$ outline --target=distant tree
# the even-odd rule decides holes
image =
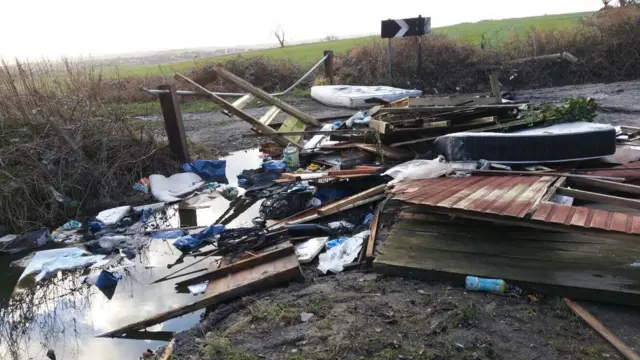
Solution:
[[[618,0],[618,5],[621,7],[629,6],[634,5],[638,5],[640,4],[640,0]]]
[[[334,35],[329,35],[325,36],[324,40],[327,41],[331,41],[338,40],[338,37]]]
[[[602,0],[604,7],[604,8],[608,8],[610,3],[613,1],[611,0]]]
[[[278,26],[274,32],[274,35],[277,39],[279,43],[281,48],[285,47],[285,33],[282,27],[280,26]]]

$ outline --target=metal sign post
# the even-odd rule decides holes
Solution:
[[[388,38],[388,73],[390,79],[392,76],[392,52],[391,39],[401,37],[417,37],[428,34],[431,34],[431,18],[420,16],[416,18],[389,20],[383,20],[381,24],[381,38]],[[418,37],[417,46],[418,73],[420,71],[422,60],[421,40]]]

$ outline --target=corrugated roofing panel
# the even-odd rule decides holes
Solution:
[[[535,212],[532,216],[532,220],[553,223],[612,231],[633,234],[640,234],[640,216],[636,216],[619,212],[612,212],[595,209],[544,202],[540,204]]]
[[[542,198],[551,184],[555,181],[557,177],[547,176],[472,176],[464,178],[437,178],[417,180],[397,185],[393,190],[395,199],[416,204],[450,208],[495,214],[522,218],[527,214],[534,204]]]

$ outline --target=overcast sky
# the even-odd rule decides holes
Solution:
[[[347,36],[379,33],[382,19],[431,16],[433,27],[483,20],[597,10],[602,6],[601,0],[455,0],[451,1],[417,0],[388,1],[374,0],[323,0],[319,1],[269,0],[230,1],[226,0],[110,0],[106,1],[84,0],[36,0],[24,1],[0,0],[3,15],[0,24],[0,58],[25,57],[31,58],[105,54],[201,47],[227,47],[276,43],[271,31],[280,25],[284,28],[289,42],[323,38],[327,35]]]

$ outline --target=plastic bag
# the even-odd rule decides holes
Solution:
[[[438,177],[452,173],[453,169],[451,165],[447,163],[443,156],[440,156],[433,160],[412,160],[396,166],[382,174],[390,176],[395,179],[388,183],[391,185],[405,181]]]
[[[185,172],[189,172],[194,173],[200,176],[203,180],[208,181],[213,181],[226,184],[228,181],[226,175],[226,160],[199,160],[186,163],[181,165],[181,169]]]
[[[344,269],[344,265],[351,263],[359,254],[365,240],[369,237],[370,231],[366,230],[349,238],[341,244],[330,249],[319,256],[319,263],[318,270],[325,274],[329,271],[336,273],[340,272]]]
[[[181,251],[186,252],[190,251],[196,248],[203,243],[206,238],[210,238],[218,234],[222,233],[225,229],[224,225],[211,225],[199,233],[188,235],[181,238],[175,241],[173,245]]]

